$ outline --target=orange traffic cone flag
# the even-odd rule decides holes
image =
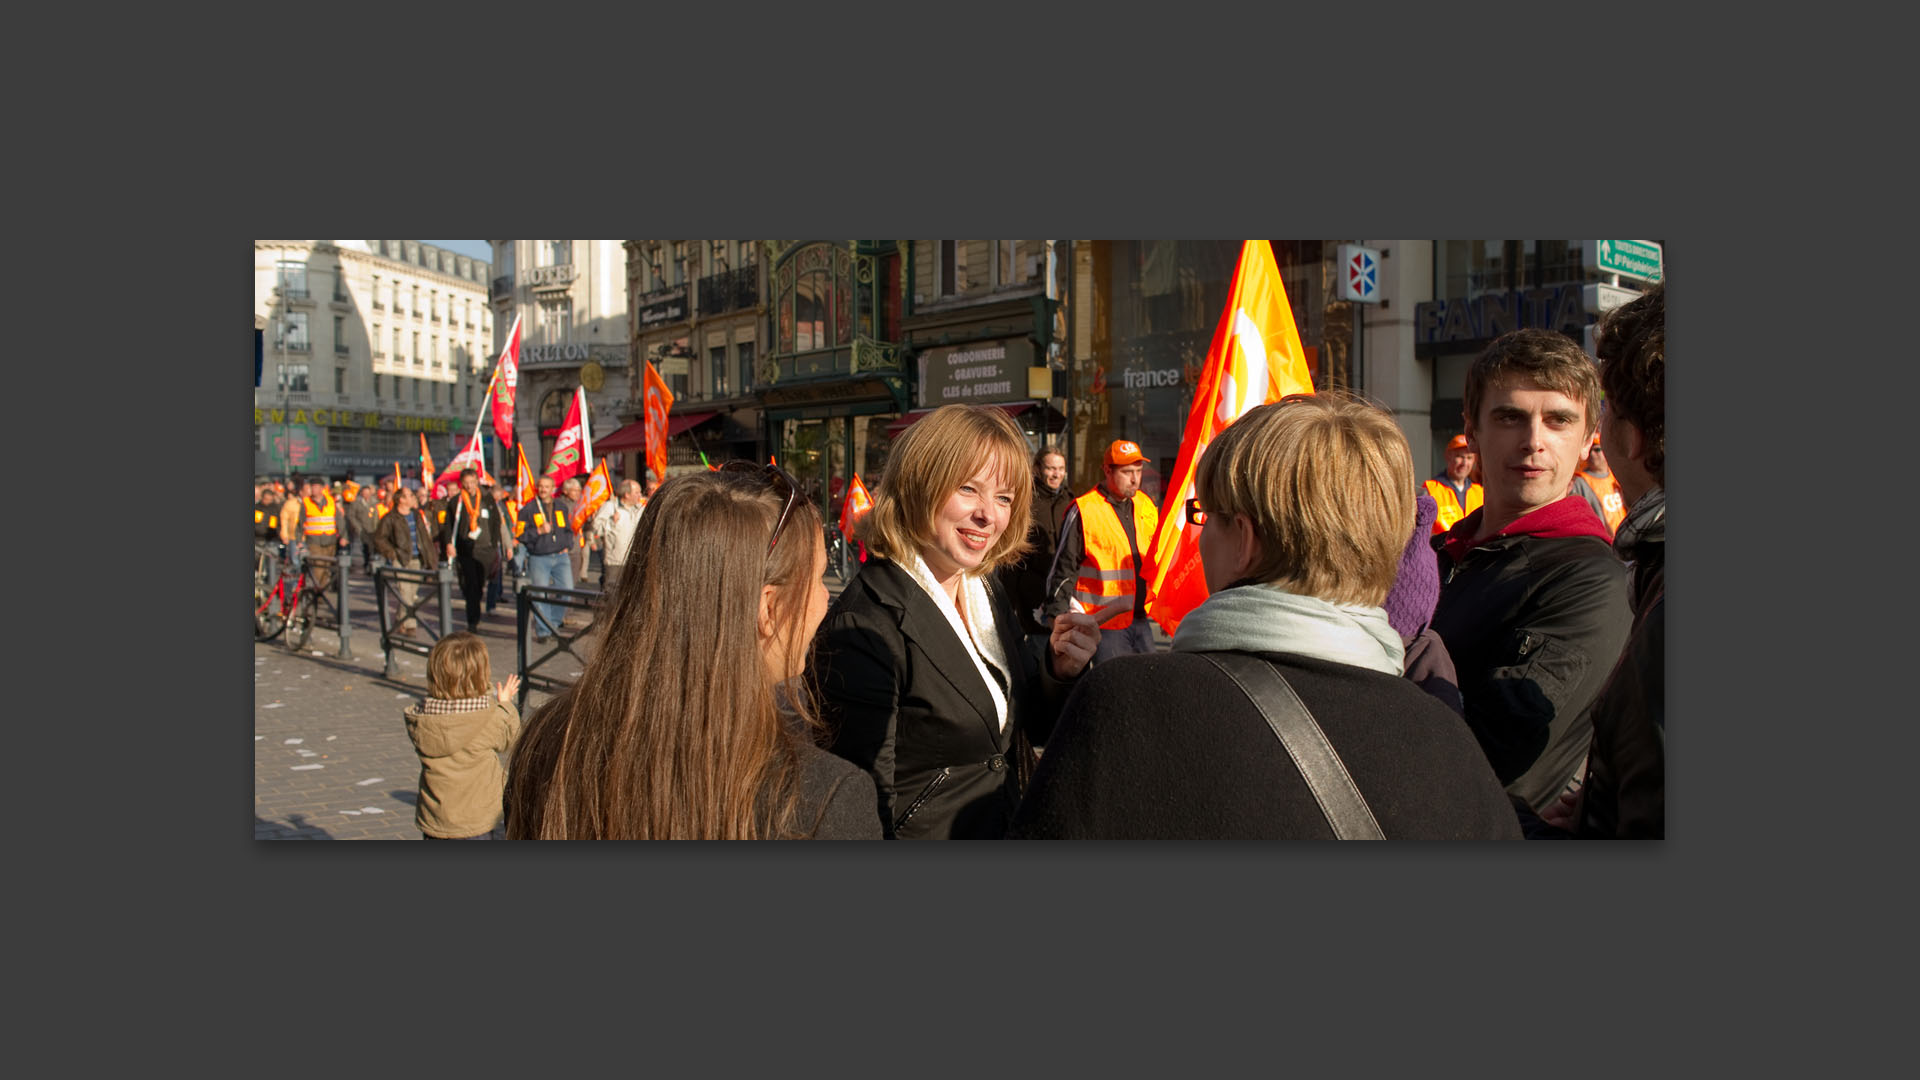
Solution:
[[[857,473],[853,477],[842,508],[839,523],[839,530],[843,536],[851,536],[853,526],[873,507],[872,499]]]
[[[1176,633],[1182,619],[1209,596],[1198,548],[1199,526],[1187,523],[1185,502],[1194,495],[1195,467],[1214,437],[1250,409],[1293,394],[1314,392],[1300,339],[1269,242],[1245,241],[1225,306],[1200,375],[1149,562],[1147,612],[1169,635]]]

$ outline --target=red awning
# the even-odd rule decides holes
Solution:
[[[643,449],[645,444],[644,437],[644,424],[638,420],[622,427],[606,437],[593,440],[593,450],[597,454]]]
[[[593,449],[596,454],[621,452],[633,450],[644,450],[645,444],[644,425],[643,421],[636,421],[622,427],[603,439],[596,438],[593,442]],[[689,413],[670,416],[667,434],[670,439],[691,427],[706,422],[720,414],[716,412]]]
[[[886,430],[891,435],[895,435],[935,410],[928,408],[913,410],[903,415],[888,425]],[[1032,401],[995,403],[996,407],[1000,408],[1010,416],[1017,416],[1033,407],[1036,403]]]

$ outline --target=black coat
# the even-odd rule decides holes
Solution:
[[[1664,839],[1664,665],[1664,517],[1641,530],[1635,515],[1622,522],[1621,534],[1632,562],[1633,607],[1635,616],[1629,640],[1595,706],[1593,743],[1581,803],[1580,836]]]
[[[843,759],[807,744],[799,749],[800,768],[795,823],[802,838],[822,840],[879,840],[883,835],[879,819],[875,813],[874,786],[867,774]]]
[[[1021,559],[1005,566],[996,573],[1009,598],[1023,629],[1030,634],[1045,629],[1034,618],[1034,611],[1046,601],[1046,583],[1058,545],[1060,529],[1067,513],[1073,506],[1074,497],[1070,488],[1064,484],[1051,495],[1036,483],[1031,504],[1028,540],[1032,547]]]
[[[1247,840],[1333,839],[1333,831],[1287,752],[1258,709],[1228,676],[1198,653],[1172,652],[1115,658],[1088,672],[1069,698],[1010,832],[1020,839]],[[1462,718],[1406,678],[1297,655],[1257,653],[1283,676],[1321,727],[1388,839],[1520,839],[1515,812]]]
[[[1579,772],[1592,737],[1591,709],[1625,642],[1631,622],[1625,568],[1606,540],[1588,536],[1548,537],[1517,534],[1501,537],[1472,548],[1457,566],[1446,550],[1437,551],[1443,589],[1430,627],[1441,637],[1456,669],[1467,720],[1507,790],[1541,812]],[[1471,534],[1482,511],[1477,511],[1452,530]],[[1435,538],[1435,548],[1443,547],[1445,536]]]
[[[1000,730],[991,696],[966,648],[933,599],[898,564],[876,556],[830,608],[815,642],[810,669],[820,690],[822,713],[832,734],[831,751],[866,770],[875,782],[879,817],[888,838],[997,838],[1003,835],[1020,795],[1019,774],[1030,759],[1026,744],[1044,743],[1067,689],[1022,646],[1022,633],[1003,593],[989,580],[997,631],[1011,670],[1006,730]]]

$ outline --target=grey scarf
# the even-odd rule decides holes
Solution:
[[[1183,619],[1171,646],[1174,651],[1226,651],[1290,653],[1364,668],[1395,676],[1404,673],[1404,646],[1382,607],[1330,603],[1316,598],[1296,595],[1270,585],[1247,585],[1216,592]]]

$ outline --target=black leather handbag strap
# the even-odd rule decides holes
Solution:
[[[1338,839],[1385,840],[1381,828],[1334,748],[1286,680],[1265,661],[1245,654],[1229,652],[1199,653],[1230,677],[1266,719],[1312,792]]]

